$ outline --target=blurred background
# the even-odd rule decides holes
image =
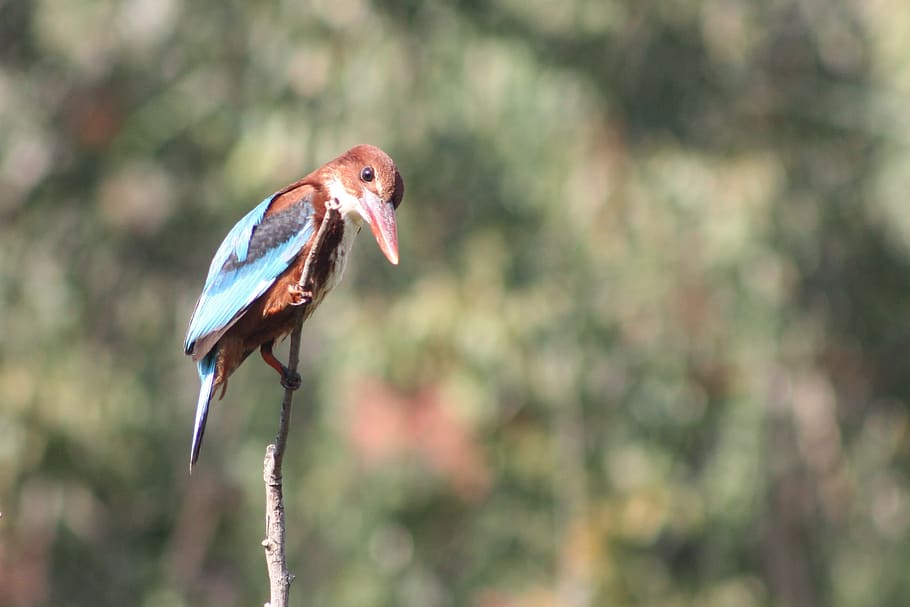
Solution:
[[[185,328],[213,252],[230,226],[265,196],[361,141],[380,145],[396,159],[408,187],[400,213],[401,266],[389,266],[369,236],[361,236],[344,282],[305,326],[301,369],[307,391],[298,393],[285,472],[293,603],[322,606],[892,606],[910,597],[910,202],[910,10],[903,0],[483,1],[352,0],[258,3],[229,0],[0,0],[0,601],[1,605],[253,605],[265,602],[263,453],[276,431],[281,389],[272,370],[253,358],[238,371],[210,418],[200,465],[190,478],[186,465],[198,376],[181,349]]]

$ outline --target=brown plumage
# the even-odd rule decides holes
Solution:
[[[360,145],[271,196],[236,225],[217,252],[209,271],[209,276],[190,323],[185,348],[197,364],[202,384],[199,397],[191,456],[191,468],[197,459],[211,397],[219,386],[223,395],[230,376],[253,351],[259,348],[265,361],[279,372],[286,387],[299,383],[299,378],[290,377],[287,368],[271,354],[274,341],[293,331],[296,307],[303,306],[304,319],[308,318],[325,296],[341,279],[353,240],[364,224],[369,226],[380,248],[392,264],[398,263],[397,225],[394,213],[403,198],[404,186],[399,171],[390,157],[375,146]],[[304,266],[324,221],[332,221],[313,257],[308,292],[299,287]],[[326,214],[329,206],[336,208],[339,214]]]

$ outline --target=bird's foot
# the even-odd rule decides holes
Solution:
[[[294,391],[300,388],[302,382],[299,373],[290,371],[289,369],[285,369],[282,375],[281,384],[286,390]]]
[[[290,284],[288,289],[291,299],[290,305],[295,306],[299,306],[311,303],[313,299],[313,292],[308,289],[304,289],[300,284]]]
[[[260,349],[261,354],[266,363],[274,369],[281,376],[281,385],[288,390],[297,390],[301,384],[301,380],[300,376],[297,372],[293,372],[276,358],[272,352],[274,341],[270,341],[263,344]]]

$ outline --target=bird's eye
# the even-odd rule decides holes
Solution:
[[[375,176],[373,168],[368,166],[362,169],[360,176],[361,180],[365,182],[372,182]]]

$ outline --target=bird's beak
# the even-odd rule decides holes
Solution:
[[[378,245],[391,264],[397,265],[399,260],[397,225],[395,210],[391,202],[385,201],[368,190],[364,190],[361,200],[362,206],[362,214],[370,226]]]

